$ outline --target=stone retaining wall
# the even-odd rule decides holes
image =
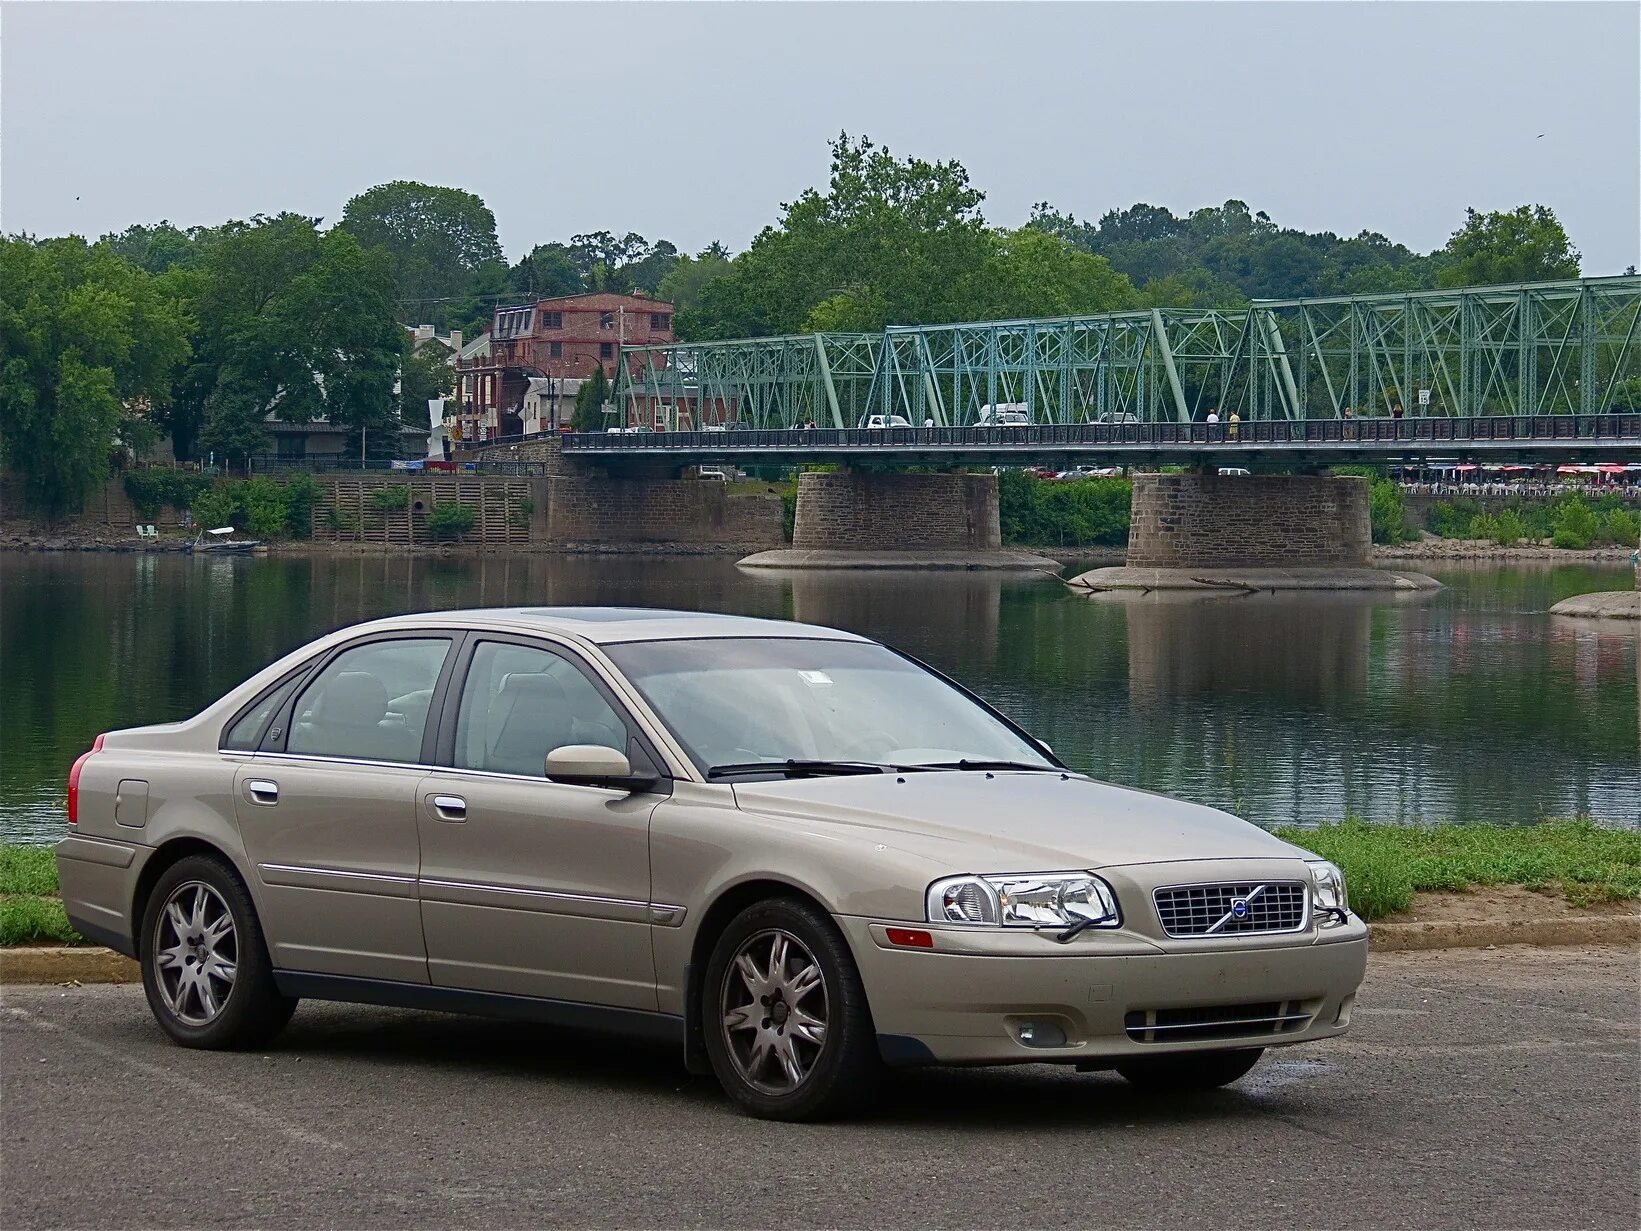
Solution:
[[[1142,474],[1135,475],[1127,563],[1129,567],[1186,568],[1205,566],[1270,568],[1367,566],[1371,544],[1368,481],[1359,477],[1288,476],[1232,476],[1189,474]]]
[[[799,478],[793,542],[793,550],[997,551],[1001,549],[997,478],[990,474],[900,474],[846,470],[833,473],[803,473]]]

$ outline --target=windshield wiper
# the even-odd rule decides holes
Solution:
[[[1012,770],[1061,773],[1069,772],[1058,766],[1005,760],[961,759],[956,761],[923,763],[913,766],[896,767],[910,769],[977,771],[1001,771]]]
[[[787,759],[778,761],[734,763],[711,766],[706,771],[706,778],[711,779],[757,773],[779,773],[789,777],[876,774],[887,772],[891,767],[875,763],[859,761],[812,759]]]

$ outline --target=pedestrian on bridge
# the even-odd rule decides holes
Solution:
[[[1220,418],[1216,407],[1211,407],[1206,417],[1206,423],[1210,425],[1219,425]]]
[[[1233,409],[1228,418],[1228,439],[1235,441],[1238,437],[1240,418],[1239,414]]]

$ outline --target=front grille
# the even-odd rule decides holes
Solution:
[[[1125,1016],[1125,1029],[1130,1039],[1138,1043],[1168,1043],[1209,1040],[1253,1038],[1299,1032],[1313,1019],[1317,1003],[1290,1000],[1281,1002],[1129,1011]]]
[[[1189,885],[1155,889],[1153,895],[1162,929],[1169,937],[1192,937],[1299,931],[1306,923],[1308,888],[1301,882],[1267,882],[1261,883]]]

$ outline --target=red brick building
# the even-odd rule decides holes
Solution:
[[[602,366],[607,377],[614,378],[620,348],[673,342],[673,304],[638,294],[590,293],[537,300],[534,304],[498,307],[493,315],[489,354],[463,361],[464,437],[476,434],[484,437],[550,430],[561,425],[533,413],[526,422],[525,395],[531,391],[530,378],[546,379],[555,390],[559,381],[578,382],[591,374],[595,365]],[[573,399],[551,396],[532,399],[532,408],[540,404],[555,408],[561,423],[573,413]]]

